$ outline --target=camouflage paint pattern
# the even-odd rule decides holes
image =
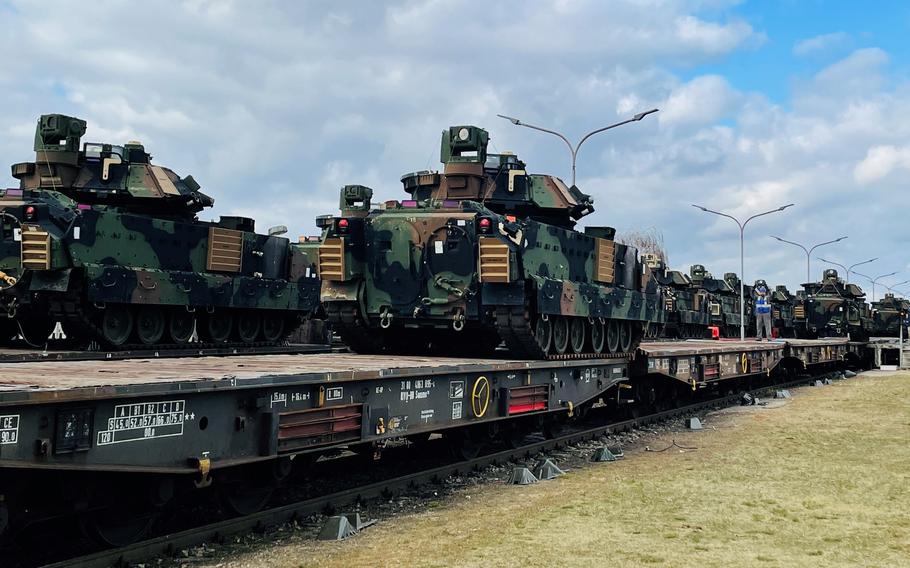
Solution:
[[[835,269],[826,269],[820,282],[803,283],[805,297],[795,305],[794,325],[797,337],[804,338],[829,337],[841,337],[848,336],[856,341],[868,338],[872,328],[872,318],[868,305],[864,300],[865,294],[860,287],[854,284],[845,284]]]
[[[181,178],[171,170],[153,164],[142,145],[79,144],[86,123],[63,115],[45,115],[40,118],[36,133],[36,161],[16,164],[11,168],[21,187],[0,192],[3,237],[0,243],[0,269],[18,279],[17,285],[3,289],[0,300],[8,313],[33,308],[33,315],[56,309],[74,315],[95,306],[118,304],[183,307],[210,311],[221,308],[266,310],[270,313],[307,314],[318,305],[318,281],[315,268],[316,245],[292,243],[285,237],[256,234],[252,219],[223,216],[219,222],[200,222],[195,214],[214,203],[191,177]],[[50,253],[38,257],[48,265],[24,267],[22,239],[31,229],[46,234]],[[220,233],[238,240],[229,253],[220,253],[213,241]],[[210,255],[228,254],[228,265],[209,264]]]
[[[380,333],[400,334],[400,328],[459,331],[469,338],[470,330],[493,331],[496,308],[525,306],[536,315],[627,320],[640,325],[664,320],[658,285],[633,248],[613,242],[611,228],[588,227],[584,233],[574,230],[575,220],[594,210],[590,198],[554,177],[527,174],[524,163],[512,154],[486,154],[487,132],[475,127],[454,127],[443,133],[442,154],[444,173],[422,171],[405,175],[401,180],[413,199],[387,202],[377,209],[369,206],[370,189],[362,186],[346,186],[341,193],[341,216],[320,219],[327,256],[339,246],[343,249],[342,273],[330,277],[321,265],[322,299],[329,312],[345,309],[357,314],[357,324]]]
[[[910,311],[910,301],[904,298],[897,297],[891,293],[887,293],[883,298],[871,304],[871,309],[873,316],[873,326],[872,335],[879,337],[898,337],[900,334],[900,326],[904,324],[904,338],[908,338],[907,329],[905,322],[907,315]]]

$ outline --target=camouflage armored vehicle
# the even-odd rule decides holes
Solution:
[[[900,327],[906,316],[910,311],[910,302],[906,299],[897,297],[891,293],[886,293],[884,298],[872,303],[871,307],[873,318],[873,326],[872,335],[879,337],[898,337],[900,334]],[[907,330],[905,325],[904,333],[904,337],[907,338]]]
[[[252,218],[223,217],[217,222],[202,222],[195,215],[214,204],[191,176],[182,178],[169,169],[152,163],[150,155],[138,141],[121,146],[104,143],[80,143],[86,129],[85,121],[57,114],[41,116],[35,134],[35,161],[12,165],[12,175],[20,181],[20,187],[0,192],[2,235],[0,242],[0,303],[4,341],[19,332],[31,343],[43,344],[55,321],[61,321],[68,336],[104,342],[107,346],[186,344],[196,330],[202,342],[274,343],[280,340],[318,304],[318,280],[315,276],[315,254],[319,246],[291,244],[278,227],[268,235],[256,234]]]
[[[779,337],[794,337],[794,308],[800,300],[795,296],[791,294],[785,285],[778,285],[771,293],[772,323],[772,327],[776,329]]]
[[[659,284],[663,295],[666,321],[660,334],[652,333],[651,337],[684,338],[700,338],[706,336],[711,317],[709,310],[708,291],[693,288],[689,277],[680,271],[670,270],[656,254],[643,254],[642,258]]]
[[[861,288],[854,284],[845,284],[835,269],[826,269],[820,282],[804,283],[805,299],[794,307],[794,326],[797,337],[804,338],[831,337],[849,337],[854,340],[863,340],[868,339],[872,324],[868,306],[864,300],[865,295]]]
[[[736,291],[726,279],[717,279],[701,265],[691,265],[690,270],[690,279],[692,288],[697,291],[705,291],[708,296],[710,319],[709,325],[718,327],[722,337],[740,337],[739,329],[741,320],[738,284]],[[746,312],[748,324],[748,310]]]
[[[591,198],[553,176],[528,173],[524,163],[514,154],[488,154],[488,132],[475,126],[455,126],[442,133],[441,154],[444,172],[419,171],[401,177],[409,200],[387,202],[377,210],[370,208],[371,189],[361,186],[346,186],[341,193],[341,216],[319,219],[325,233],[319,256],[319,272],[323,282],[321,297],[332,325],[355,351],[488,353],[503,340],[512,356],[535,359],[629,354],[635,348],[649,323],[662,324],[663,313],[657,284],[639,258],[636,249],[615,242],[612,227],[588,227],[582,232],[574,230],[577,221],[594,210]]]

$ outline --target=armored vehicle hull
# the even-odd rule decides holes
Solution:
[[[152,165],[141,146],[86,145],[80,152],[77,140],[59,148],[43,130],[63,125],[81,135],[80,121],[57,115],[41,117],[36,138],[37,162],[13,165],[13,174],[21,180],[21,188],[0,192],[2,231],[0,242],[0,307],[5,315],[2,340],[20,334],[30,343],[43,345],[56,320],[61,322],[68,338],[81,342],[98,341],[115,348],[133,344],[162,346],[186,344],[194,335],[204,342],[274,343],[282,340],[318,303],[318,280],[315,276],[315,245],[292,244],[282,236],[256,234],[252,219],[225,216],[218,222],[199,222],[194,213],[212,202],[189,177],[182,179],[169,170]]]
[[[650,324],[663,325],[662,300],[655,282],[634,248],[614,242],[612,229],[589,227],[583,232],[574,230],[574,219],[594,210],[588,197],[551,176],[528,175],[514,154],[486,155],[487,132],[475,127],[455,127],[443,133],[444,173],[422,172],[407,175],[401,180],[414,199],[387,203],[381,209],[370,209],[370,188],[349,185],[342,190],[341,216],[322,219],[324,241],[319,255],[319,274],[323,281],[321,298],[333,327],[356,352],[458,353],[463,355],[488,353],[503,341],[511,356],[538,359],[553,358],[623,356],[632,352]]]
[[[854,284],[845,284],[838,276],[836,270],[826,269],[821,281],[803,284],[805,294],[803,299],[794,306],[794,327],[797,338],[848,337],[854,340],[862,341],[868,338],[872,329],[872,319],[868,304],[864,300],[864,292]]]

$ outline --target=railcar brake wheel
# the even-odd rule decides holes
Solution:
[[[273,342],[280,340],[284,333],[285,325],[285,317],[280,314],[267,314],[262,317],[262,334],[264,341]]]
[[[607,348],[610,353],[614,353],[618,351],[620,342],[620,321],[611,318],[607,323],[606,336]]]
[[[240,314],[237,320],[237,336],[243,343],[251,343],[255,342],[259,334],[261,326],[261,317],[259,313],[253,310],[251,310]]]
[[[564,354],[567,350],[569,346],[569,323],[567,318],[563,316],[555,316],[555,321],[553,324],[553,347],[555,352],[559,354]]]
[[[552,342],[552,331],[551,318],[546,319],[546,321],[542,315],[537,318],[535,329],[535,339],[542,352],[546,353],[549,352]]]
[[[574,353],[580,353],[584,350],[586,337],[585,320],[584,318],[574,317],[570,321],[570,340],[571,348]]]
[[[168,319],[168,337],[175,343],[181,344],[186,343],[191,339],[195,325],[195,321],[194,314],[181,307],[171,309]]]
[[[218,310],[213,313],[208,315],[206,319],[205,331],[207,339],[218,343],[225,342],[229,339],[233,325],[233,317],[230,311],[226,310]]]
[[[591,325],[591,338],[592,348],[595,353],[602,353],[605,346],[606,332],[604,323],[598,319],[595,319]]]
[[[144,344],[151,345],[159,342],[164,333],[166,323],[164,314],[159,307],[145,306],[138,310],[136,318],[136,330],[138,339]]]
[[[120,305],[109,305],[103,311],[101,319],[101,326],[102,338],[108,343],[114,346],[120,346],[127,342],[132,332],[134,323],[133,315],[128,306]]]
[[[632,348],[633,336],[632,323],[628,320],[622,320],[620,327],[620,343],[619,347],[621,352],[626,353]]]

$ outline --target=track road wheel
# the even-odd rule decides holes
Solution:
[[[140,342],[146,345],[152,345],[159,342],[164,334],[166,323],[164,313],[160,307],[144,306],[139,309],[136,316],[136,330],[137,336]]]
[[[570,321],[570,345],[573,353],[582,353],[584,350],[586,339],[585,318],[573,317]]]
[[[551,316],[551,319],[555,319],[553,331],[553,349],[558,354],[564,354],[567,350],[569,346],[569,323],[567,318],[563,316],[555,316],[555,318]]]
[[[603,353],[605,345],[606,332],[604,323],[598,319],[595,319],[591,324],[591,341],[593,353]]]
[[[206,340],[218,343],[226,342],[230,337],[233,325],[233,317],[230,311],[222,309],[207,315],[202,331]]]
[[[620,325],[620,343],[619,348],[622,353],[628,353],[631,348],[633,341],[633,336],[632,323],[628,320],[623,320]]]
[[[125,344],[131,336],[134,324],[134,317],[128,305],[108,305],[103,311],[101,318],[101,326],[102,339],[109,344],[115,346],[119,346]]]
[[[238,339],[242,342],[247,344],[255,342],[259,334],[261,323],[261,316],[257,311],[251,310],[242,313],[237,317],[236,331]]]
[[[183,308],[178,308],[171,309],[168,319],[168,336],[172,342],[179,344],[184,344],[190,341],[195,327],[195,321],[194,314]]]
[[[285,328],[285,317],[279,313],[277,314],[267,314],[262,317],[262,336],[264,341],[271,342],[277,342],[283,337]]]
[[[535,339],[542,352],[545,353],[549,352],[552,342],[552,326],[551,324],[552,318],[544,319],[544,315],[540,315],[537,319],[535,329]]]
[[[610,353],[614,353],[619,350],[620,340],[620,320],[611,319],[607,321],[606,330],[606,336],[607,348]]]

